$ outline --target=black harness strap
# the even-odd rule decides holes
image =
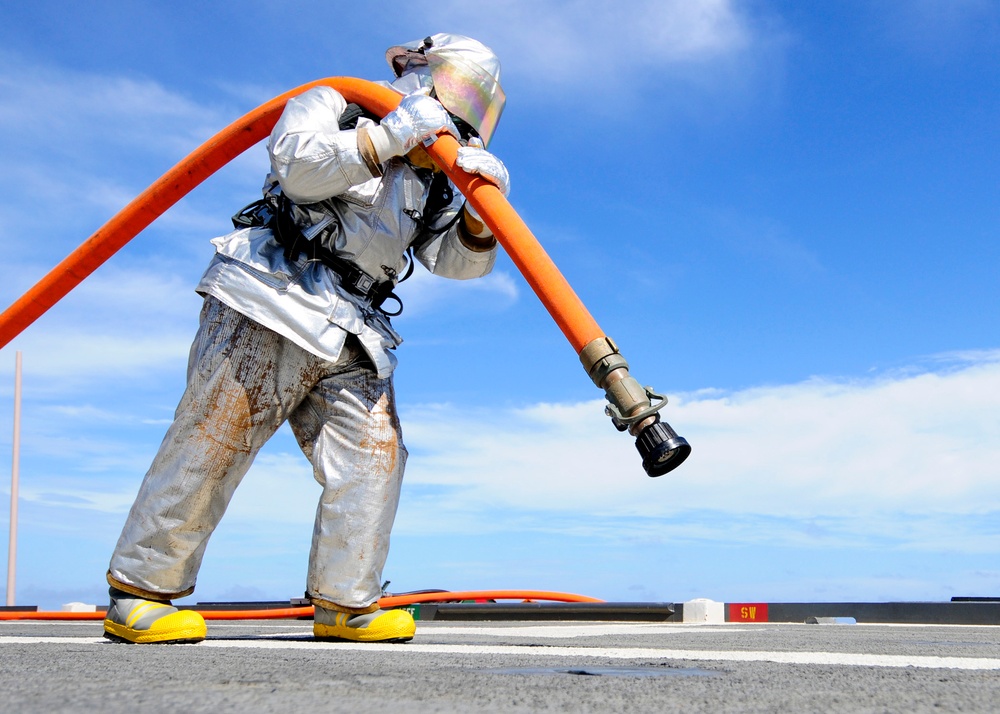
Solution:
[[[359,118],[364,117],[377,123],[380,121],[380,117],[355,103],[348,103],[339,119],[339,126],[341,130],[356,129]]]
[[[455,194],[444,171],[437,171],[431,179],[423,213],[414,210],[406,212],[420,227],[420,239],[407,248],[408,265],[404,275],[400,278],[394,269],[388,266],[381,266],[388,279],[380,281],[355,265],[339,257],[319,241],[305,238],[292,218],[292,201],[282,194],[268,194],[263,198],[248,205],[231,218],[235,228],[267,227],[271,229],[277,242],[283,247],[286,260],[295,261],[303,254],[309,259],[322,262],[340,275],[342,287],[369,301],[371,305],[389,317],[399,316],[403,308],[402,300],[394,293],[395,281],[402,282],[411,276],[414,268],[413,251],[421,247],[434,237],[450,229],[460,217],[461,211],[442,228],[430,229],[429,219],[451,204]],[[352,103],[347,105],[339,120],[340,130],[356,129],[359,118],[365,117],[377,122],[380,118],[359,105]],[[399,309],[393,313],[385,310],[381,307],[389,298],[398,303]]]

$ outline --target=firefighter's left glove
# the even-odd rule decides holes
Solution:
[[[385,116],[378,126],[368,131],[379,162],[383,162],[394,156],[402,156],[408,153],[419,144],[431,140],[445,130],[457,139],[460,135],[448,113],[438,101],[428,96],[426,88],[403,97],[396,109]]]
[[[484,149],[482,143],[478,138],[474,138],[469,141],[469,146],[459,147],[456,164],[468,173],[477,175],[493,184],[508,198],[510,192],[510,179],[508,171],[500,159]],[[483,224],[482,219],[470,203],[466,203],[466,209],[472,218]]]

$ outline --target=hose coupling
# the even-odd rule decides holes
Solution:
[[[630,375],[628,364],[611,338],[604,335],[586,344],[579,354],[582,365],[597,387],[604,390],[608,401],[605,411],[618,431],[627,431],[636,438],[636,447],[642,459],[643,468],[651,478],[670,472],[684,462],[691,452],[691,446],[665,422],[661,421],[659,412],[667,403],[667,398],[648,386],[642,387],[636,379]]]
[[[585,370],[595,384],[595,385],[604,390],[608,376],[617,369],[623,369],[628,370],[628,363],[620,353],[618,347],[610,337],[604,336],[590,342],[581,350],[579,357]]]

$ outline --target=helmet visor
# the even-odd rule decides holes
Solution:
[[[505,94],[494,77],[476,64],[468,61],[456,52],[428,52],[427,61],[431,71],[435,93],[438,99],[446,109],[471,125],[477,132],[485,144],[489,144],[505,105]]]

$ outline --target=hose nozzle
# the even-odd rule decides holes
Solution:
[[[667,397],[657,393],[650,387],[643,387],[629,374],[628,365],[611,338],[603,337],[594,340],[584,347],[580,354],[581,362],[596,385],[604,390],[609,403],[605,410],[615,427],[620,431],[627,431],[636,438],[636,447],[642,458],[643,468],[650,477],[658,477],[678,467],[691,453],[691,446],[667,424],[661,420],[658,412],[667,404]]]
[[[678,436],[674,430],[665,422],[658,420],[642,429],[636,439],[636,447],[642,458],[642,465],[649,477],[656,477],[666,474],[681,465],[691,452],[691,447],[683,437]]]

